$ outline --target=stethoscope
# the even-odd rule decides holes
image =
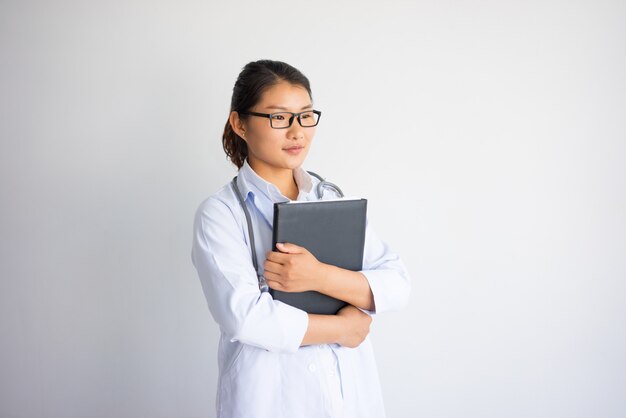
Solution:
[[[263,275],[258,273],[258,262],[256,252],[254,234],[250,214],[245,203],[244,198],[239,189],[237,183],[237,176],[235,176],[231,182],[232,187],[245,214],[248,232],[252,255],[252,259],[255,271],[257,273],[259,288],[261,292],[269,292],[269,287]],[[320,180],[316,188],[316,195],[318,200],[322,199],[324,193],[324,189],[331,189],[335,191],[339,197],[344,197],[342,190],[336,185],[330,182],[326,181],[319,175],[310,171],[306,172]]]

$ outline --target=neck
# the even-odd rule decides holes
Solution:
[[[248,163],[255,173],[265,180],[275,185],[283,195],[292,200],[298,199],[297,198],[299,191],[298,187],[294,179],[292,169],[286,169],[271,167],[261,164],[256,163],[255,161],[249,159]]]

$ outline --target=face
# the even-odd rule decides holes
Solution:
[[[237,113],[233,112],[231,121],[236,133],[246,141],[248,148],[248,162],[256,172],[269,172],[286,169],[292,170],[302,165],[308,153],[315,132],[317,127],[301,127],[296,117],[289,128],[281,129],[273,129],[268,118],[249,115],[245,121],[239,120]],[[303,87],[285,82],[281,82],[264,91],[260,101],[250,110],[255,112],[270,113],[285,111],[296,113],[312,109],[312,102],[307,90]]]

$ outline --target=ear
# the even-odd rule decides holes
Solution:
[[[229,122],[233,131],[245,141],[246,141],[245,134],[246,130],[245,125],[243,121],[239,116],[238,112],[234,111],[233,110],[230,114],[229,118]]]

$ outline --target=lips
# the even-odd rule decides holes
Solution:
[[[295,155],[300,153],[304,148],[303,146],[291,146],[293,147],[283,148],[283,150],[290,154]]]

